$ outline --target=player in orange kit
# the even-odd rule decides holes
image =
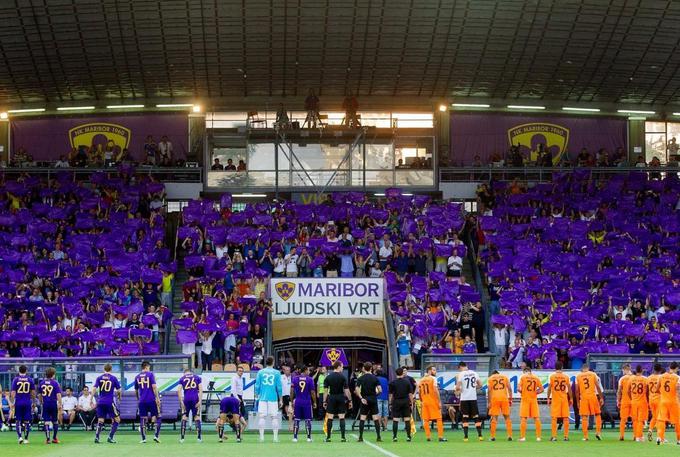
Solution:
[[[512,390],[510,384],[509,378],[495,370],[487,380],[488,392],[489,416],[491,417],[490,430],[491,441],[496,441],[496,432],[498,421],[498,416],[502,414],[505,420],[508,441],[512,441],[512,423],[510,417],[510,408],[512,405]]]
[[[419,397],[422,405],[422,419],[427,441],[431,441],[431,435],[430,422],[436,420],[438,436],[440,442],[447,441],[444,437],[442,416],[441,409],[441,403],[436,376],[436,368],[433,366],[429,366],[426,371],[426,375],[419,381],[418,386]]]
[[[654,373],[648,377],[649,407],[651,414],[651,419],[649,423],[647,438],[651,442],[653,438],[653,431],[656,427],[659,403],[660,401],[660,378],[663,371],[662,365],[657,363],[653,366]]]
[[[601,440],[602,419],[601,416],[601,407],[604,402],[602,385],[599,378],[596,373],[590,371],[588,364],[583,364],[580,372],[576,377],[576,398],[579,408],[583,433],[583,440],[588,442],[588,426],[589,416],[595,416],[596,432],[596,439]]]
[[[528,418],[533,418],[535,423],[536,433],[536,441],[541,441],[541,427],[537,396],[545,390],[539,377],[531,372],[530,368],[526,367],[523,374],[520,379],[518,389],[521,395],[520,410],[520,442],[526,441],[526,431]]]
[[[551,441],[557,441],[557,434],[558,420],[562,418],[564,437],[564,441],[568,441],[569,427],[569,412],[572,405],[570,378],[562,372],[563,366],[562,362],[555,362],[555,373],[550,375],[547,391],[547,397],[551,415]]]
[[[628,419],[632,416],[631,411],[630,383],[632,376],[630,364],[626,363],[622,365],[622,375],[619,379],[617,393],[617,407],[620,411],[619,440],[624,442],[625,436],[625,430]]]
[[[644,425],[649,416],[648,395],[648,380],[643,374],[643,370],[641,365],[636,366],[635,374],[631,376],[630,381],[629,392],[631,400],[631,415],[633,423],[633,432],[634,440],[638,442],[643,442],[643,437]]]
[[[669,370],[660,377],[659,392],[660,390],[660,399],[657,418],[657,445],[665,442],[665,432],[667,423],[674,424],[676,433],[677,444],[680,444],[680,425],[679,421],[680,397],[680,378],[678,375],[678,363],[674,361],[669,366]]]

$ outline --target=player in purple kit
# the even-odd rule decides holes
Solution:
[[[32,405],[35,398],[35,384],[32,378],[27,375],[27,368],[24,364],[19,367],[19,375],[14,378],[12,382],[10,394],[10,416],[15,418],[15,425],[19,444],[28,444],[28,438],[30,431],[32,416]]]
[[[200,443],[202,439],[201,406],[202,394],[203,394],[201,377],[194,374],[190,369],[186,369],[183,376],[180,378],[178,388],[178,395],[181,407],[182,414],[181,427],[181,434],[180,443],[184,443],[189,413],[191,413],[196,424],[197,435],[197,439]]]
[[[236,440],[239,444],[241,441],[241,433],[242,431],[240,413],[240,406],[241,404],[238,398],[231,396],[222,398],[220,404],[220,415],[216,423],[219,440],[219,442],[223,442],[224,438],[224,427],[226,423],[230,424],[235,431],[236,435]]]
[[[293,442],[297,442],[298,433],[301,419],[305,421],[305,425],[307,436],[307,442],[311,442],[313,410],[316,409],[316,399],[315,384],[313,378],[309,376],[309,367],[301,367],[299,375],[293,377],[291,385],[290,397],[294,407],[294,419],[293,434],[294,432]]]
[[[115,397],[121,402],[121,386],[117,377],[111,374],[112,368],[111,364],[107,363],[104,367],[104,374],[100,375],[96,380],[93,387],[98,396],[96,411],[98,421],[94,443],[100,443],[100,435],[106,419],[112,419],[112,425],[107,441],[109,443],[116,443],[114,437],[120,422],[120,418],[118,410],[115,403]]]
[[[160,398],[158,392],[154,375],[150,370],[150,362],[144,361],[141,366],[142,370],[135,378],[135,386],[138,402],[140,425],[141,443],[146,443],[146,419],[150,416],[152,421],[155,421],[155,432],[153,440],[157,443],[161,443],[159,437],[161,428],[160,403]]]
[[[61,389],[59,383],[54,379],[56,372],[55,368],[50,367],[45,370],[45,378],[38,384],[38,393],[42,406],[42,418],[44,425],[44,430],[46,437],[46,445],[51,443],[58,444],[59,442],[57,437],[58,431],[58,418],[62,415],[61,398]]]

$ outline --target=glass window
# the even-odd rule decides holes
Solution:
[[[648,133],[665,133],[666,131],[666,123],[664,122],[658,122],[648,121],[646,122],[645,123],[645,131]]]
[[[653,157],[657,157],[662,163],[666,163],[666,133],[646,133],[645,138],[645,161],[649,164]]]
[[[392,169],[394,166],[394,155],[392,152],[392,144],[366,144],[366,149],[367,169]],[[361,145],[359,145],[353,150],[352,159],[352,170],[363,170],[363,149]]]
[[[248,145],[248,157],[247,164],[249,170],[276,170],[274,153],[275,147],[274,143],[252,143]],[[289,154],[287,146],[283,145],[280,145],[279,150],[279,161],[278,166],[279,170],[288,170],[290,166],[289,161]]]

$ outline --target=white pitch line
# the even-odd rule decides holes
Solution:
[[[381,447],[377,445],[367,441],[363,441],[363,443],[389,457],[399,457],[398,455],[386,450]],[[353,434],[349,436],[351,436],[356,439],[358,439],[358,435]]]

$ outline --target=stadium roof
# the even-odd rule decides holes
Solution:
[[[328,96],[339,96],[349,91],[364,96],[405,96],[452,99],[469,97],[529,101],[550,100],[661,105],[680,104],[680,2],[651,0],[272,0],[17,0],[0,2],[0,106],[97,100],[116,102],[151,99],[302,96],[311,87]]]

